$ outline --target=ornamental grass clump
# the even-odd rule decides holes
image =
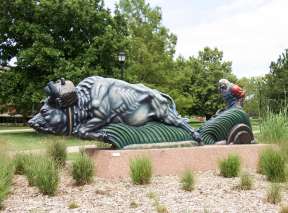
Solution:
[[[253,181],[252,177],[249,173],[245,172],[246,173],[241,174],[240,178],[240,182],[239,187],[241,190],[251,190],[253,185]]]
[[[58,187],[59,181],[59,173],[56,165],[54,161],[50,158],[44,158],[39,162],[37,162],[37,167],[36,165],[37,171],[35,179],[35,183],[38,188],[44,195],[48,195],[52,196],[55,195],[56,192]]]
[[[28,182],[30,186],[35,186],[39,189],[42,194],[47,195],[53,196],[56,192],[58,187],[59,181],[59,172],[55,163],[52,159],[46,156],[33,155],[29,155],[26,160],[26,163],[24,167],[24,174],[26,175]]]
[[[240,165],[241,165],[239,156],[238,155],[234,155],[230,154],[227,159],[222,160],[219,162],[220,174],[221,175],[224,177],[237,177],[240,171]]]
[[[13,170],[13,163],[11,163],[9,159],[3,156],[0,159],[0,209],[3,208],[3,202],[4,200],[7,196],[10,190],[11,184],[12,184]]]
[[[266,149],[261,153],[260,158],[258,164],[258,169],[260,173],[266,175],[268,180],[272,182],[282,182],[286,181],[287,177],[285,163],[285,159],[283,155],[280,150],[272,149]]]
[[[56,165],[60,167],[64,167],[66,162],[67,156],[67,150],[66,152],[67,147],[64,141],[58,140],[57,140],[49,144],[49,145],[47,149],[47,154],[55,161]]]
[[[17,153],[14,157],[13,161],[15,170],[15,174],[22,175],[25,173],[25,167],[29,160],[29,155],[22,153]]]
[[[76,182],[77,185],[84,185],[91,182],[93,179],[94,172],[95,170],[94,165],[92,161],[87,155],[86,153],[82,152],[80,154],[73,163],[72,166],[72,174],[73,178]]]
[[[182,174],[181,179],[181,185],[183,190],[188,191],[192,191],[194,188],[195,184],[195,180],[193,172],[191,170],[187,170]]]
[[[270,112],[269,111],[263,120],[260,124],[260,133],[258,137],[259,141],[263,143],[270,143],[274,144],[287,143],[288,141],[288,119],[286,111],[282,111],[277,114]]]
[[[29,186],[36,186],[36,178],[38,171],[38,166],[39,168],[38,162],[42,161],[42,159],[43,157],[37,155],[33,155],[32,154],[28,155],[25,161],[27,162],[24,165],[24,174],[26,177],[28,181]]]
[[[279,184],[273,183],[272,183],[268,189],[267,194],[267,200],[269,203],[276,204],[280,202],[281,202],[282,198],[281,191],[281,186]]]
[[[143,157],[136,157],[136,158],[131,160],[130,163],[130,176],[134,184],[138,184],[141,185],[150,183],[152,176],[152,164],[151,160],[147,157],[141,156]]]

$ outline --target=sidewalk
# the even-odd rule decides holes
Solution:
[[[0,130],[0,134],[5,133],[11,133],[26,132],[34,132],[35,130],[31,128],[26,128],[28,129],[14,129],[4,130]]]

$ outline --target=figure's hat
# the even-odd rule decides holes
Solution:
[[[50,81],[46,87],[45,86],[44,90],[49,97],[48,101],[49,101],[50,104],[56,104],[61,107],[64,108],[66,108],[72,106],[76,103],[78,98],[77,97],[76,89],[72,81],[65,80],[64,78],[60,78],[62,79],[56,81],[55,83],[52,81]]]

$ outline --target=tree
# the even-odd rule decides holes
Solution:
[[[175,52],[175,47],[177,38],[174,34],[170,33],[168,29],[161,24],[162,17],[161,10],[159,7],[152,8],[145,0],[120,0],[118,6],[121,14],[125,16],[128,24],[129,35],[128,56],[127,67],[126,71],[127,75],[127,80],[131,82],[141,82],[156,86],[162,86],[166,80],[173,65],[173,55]]]
[[[5,63],[15,57],[17,58],[17,66],[8,71],[1,72],[1,90],[0,99],[2,102],[14,104],[19,107],[25,112],[30,109],[32,104],[40,102],[43,96],[42,87],[50,80],[54,80],[64,77],[77,83],[85,77],[92,75],[112,76],[117,66],[117,54],[126,44],[127,30],[125,21],[117,9],[113,18],[110,11],[104,8],[103,0],[3,0],[0,5],[0,33],[1,65],[5,65]]]
[[[239,79],[238,83],[245,91],[246,95],[244,105],[244,109],[249,115],[253,116],[257,116],[261,117],[265,111],[266,110],[264,94],[263,91],[265,87],[265,78],[263,77],[254,77],[248,78],[244,77],[244,78]]]
[[[238,79],[232,74],[231,62],[227,61],[223,61],[223,52],[218,50],[217,48],[212,49],[207,47],[200,51],[199,52],[197,57],[191,57],[187,60],[183,59],[178,59],[178,67],[176,66],[174,73],[176,81],[175,83],[175,87],[178,88],[180,94],[184,95],[188,99],[185,105],[187,104],[186,110],[186,114],[191,114],[204,115],[208,118],[212,116],[218,109],[224,106],[223,101],[220,96],[218,90],[218,82],[222,77],[234,82]],[[188,102],[191,105],[188,108]],[[181,64],[179,67],[179,63]]]
[[[287,110],[288,99],[288,49],[286,49],[279,57],[276,62],[271,62],[270,69],[270,73],[266,75],[267,80],[266,84],[266,88],[264,92],[267,98],[267,103],[270,109],[271,110],[276,112],[284,108]]]

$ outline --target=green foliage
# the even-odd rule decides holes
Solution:
[[[193,172],[190,170],[188,170],[184,172],[181,177],[181,181],[182,189],[186,191],[192,191],[194,188],[195,184],[195,180]]]
[[[269,203],[276,204],[280,202],[281,202],[282,197],[281,192],[281,186],[278,184],[273,183],[273,185],[272,183],[267,191],[267,200]]]
[[[144,82],[149,84],[160,85],[164,83],[171,68],[177,38],[174,34],[170,33],[168,29],[161,24],[162,16],[161,9],[158,7],[151,7],[151,5],[144,0],[120,0],[118,6],[121,14],[126,18],[129,35],[128,41],[129,45],[127,50],[129,55],[127,63],[127,79],[132,82]]]
[[[288,49],[285,49],[283,53],[278,57],[277,61],[273,62],[271,62],[270,67],[270,72],[266,77],[266,86],[264,92],[267,99],[267,103],[266,103],[273,112],[278,112],[286,108],[287,111],[288,99]]]
[[[53,159],[57,166],[62,167],[64,167],[66,162],[67,157],[67,153],[66,149],[67,147],[64,141],[57,140],[49,144],[47,151],[48,155]]]
[[[152,175],[152,164],[151,160],[147,157],[136,157],[136,158],[131,160],[130,163],[130,176],[134,184],[146,184],[150,183]]]
[[[245,91],[246,96],[244,104],[244,111],[246,112],[251,116],[257,116],[262,117],[265,113],[267,109],[265,105],[266,101],[265,100],[264,87],[265,89],[265,77],[253,77],[249,78],[243,77],[238,82],[239,84]]]
[[[2,203],[9,193],[12,182],[13,172],[13,165],[10,161],[6,156],[1,156],[0,159],[0,210],[3,206],[3,204]]]
[[[259,172],[265,175],[266,175],[268,180],[274,182],[283,182],[286,180],[285,165],[285,160],[281,152],[282,151],[271,149],[266,149],[261,153],[259,161]]]
[[[27,115],[37,108],[44,95],[42,89],[49,80],[55,80],[61,77],[71,80],[76,84],[87,76],[96,75],[118,78],[120,77],[119,66],[117,56],[120,49],[124,49],[127,55],[125,66],[126,80],[132,83],[141,83],[169,94],[175,101],[180,113],[186,115],[193,114],[211,116],[220,108],[224,106],[217,89],[217,83],[220,78],[226,78],[235,83],[236,78],[232,73],[231,62],[223,60],[223,52],[216,48],[212,49],[207,47],[200,51],[198,55],[186,59],[179,57],[174,61],[174,56],[177,37],[162,24],[162,13],[160,7],[153,7],[144,0],[120,0],[113,15],[104,6],[102,0],[70,0],[56,1],[44,0],[40,3],[34,0],[20,1],[4,0],[0,6],[0,38],[1,60],[3,65],[13,57],[17,57],[17,66],[8,71],[0,72],[1,81],[0,86],[0,102],[15,105],[20,113]]]
[[[44,195],[55,195],[56,192],[58,187],[59,181],[59,176],[57,167],[52,159],[48,158],[43,158],[41,161],[37,162],[37,165],[35,169],[37,170],[36,176],[35,179],[35,184]]]
[[[51,159],[45,156],[33,155],[28,155],[25,161],[24,172],[25,176],[26,175],[28,182],[30,186],[35,186],[39,188],[40,192],[46,195],[55,195],[56,192],[58,187],[59,181],[59,173],[56,165],[54,161]]]
[[[12,57],[17,57],[17,66],[7,71],[0,73],[1,82],[0,87],[1,92],[0,99],[6,103],[14,104],[25,113],[29,113],[34,103],[39,103],[43,96],[42,88],[50,80],[55,80],[63,77],[71,80],[77,83],[85,77],[92,75],[112,76],[118,64],[117,55],[120,49],[127,45],[126,38],[127,32],[126,23],[120,13],[116,11],[114,17],[109,10],[105,8],[102,0],[66,0],[58,1],[44,0],[38,1],[30,0],[20,1],[2,0],[0,6],[0,33],[1,65],[5,65]]]
[[[174,68],[173,73],[170,73],[168,84],[169,88],[169,93],[175,100],[177,106],[179,106],[180,112],[187,115],[195,114],[200,115],[206,115],[208,118],[215,113],[218,109],[223,107],[223,101],[220,96],[218,90],[218,81],[222,78],[226,78],[235,83],[236,78],[232,73],[231,62],[223,60],[223,52],[216,48],[214,49],[207,47],[199,52],[197,56],[193,56],[186,60],[183,58],[179,57],[174,64]]]
[[[240,165],[241,165],[239,156],[238,155],[234,155],[230,154],[229,155],[227,159],[224,159],[219,162],[220,174],[221,175],[225,177],[234,177],[238,176],[240,169]]]
[[[270,143],[274,144],[275,143],[279,144],[284,143],[288,144],[288,120],[287,113],[283,111],[281,111],[277,114],[270,112],[268,112],[261,123],[260,124],[260,129],[259,140],[264,143]]]
[[[240,182],[239,187],[241,190],[250,190],[252,188],[253,184],[253,180],[251,175],[245,172],[246,173],[241,174],[240,178]]]
[[[93,180],[94,170],[94,165],[91,159],[83,152],[76,158],[77,159],[73,162],[72,169],[72,174],[73,178],[76,182],[77,185],[83,185],[89,183]]]
[[[15,170],[15,174],[22,175],[25,173],[25,167],[28,162],[29,164],[29,159],[28,161],[29,155],[22,153],[17,153],[14,157],[13,161],[14,163]]]
[[[24,173],[27,178],[29,186],[36,186],[36,178],[38,171],[38,167],[39,167],[37,163],[44,160],[39,156],[37,155],[29,155],[26,160],[26,162],[24,168]]]

